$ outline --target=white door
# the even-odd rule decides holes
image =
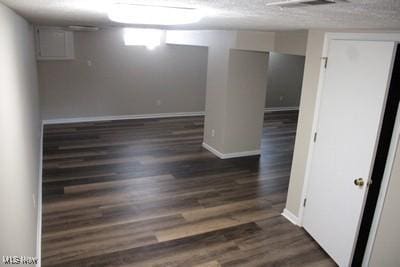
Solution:
[[[312,158],[307,195],[307,200],[303,220],[303,226],[330,256],[341,266],[350,266],[367,191],[367,184],[370,179],[386,98],[392,67],[395,44],[391,42],[340,40],[331,40],[328,49],[328,63],[324,78],[318,120],[317,135]],[[364,186],[356,186],[354,179],[363,178]]]

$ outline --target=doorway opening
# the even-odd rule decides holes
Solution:
[[[284,153],[288,158],[288,176],[290,176],[290,171],[296,133],[303,78],[305,60],[305,56],[278,53],[274,52],[270,52],[268,61],[267,82],[262,143],[261,148],[263,156],[270,157],[276,151],[287,151]],[[271,139],[271,136],[277,136],[281,135],[280,140]],[[281,158],[281,163],[286,162],[286,158]]]
[[[267,87],[265,107],[267,112],[276,111],[298,111],[300,101],[303,77],[305,60],[305,56],[285,54],[270,52],[269,55],[267,79]]]
[[[396,44],[392,42],[385,42],[360,39],[351,39],[351,35],[332,34],[327,35],[322,55],[330,59],[326,69],[323,64],[321,68],[323,79],[319,85],[318,108],[315,120],[311,159],[307,171],[307,185],[306,200],[302,220],[303,227],[339,265],[347,266],[351,265],[356,241],[367,195],[367,183],[370,179],[376,155],[388,93],[388,88],[393,68],[393,60]]]

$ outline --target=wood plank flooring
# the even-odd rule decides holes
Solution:
[[[46,125],[44,136],[43,205],[42,266],[48,266],[277,266],[336,266],[306,232],[293,225],[280,215],[285,205],[297,120],[297,112],[266,113],[262,146],[262,156],[221,160],[201,147],[203,132],[203,117],[130,120],[54,125]]]

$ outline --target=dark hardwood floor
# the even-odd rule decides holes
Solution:
[[[261,157],[255,157],[221,160],[201,147],[203,132],[203,117],[109,121],[104,122],[51,125],[45,127],[44,149],[42,266],[336,266],[304,230],[293,225],[280,215],[285,203],[293,149],[297,117],[297,112],[266,113]]]

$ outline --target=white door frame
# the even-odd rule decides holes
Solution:
[[[389,41],[400,42],[400,33],[341,33],[327,32],[324,37],[324,41],[321,59],[320,69],[317,92],[316,97],[316,102],[314,112],[312,127],[312,133],[315,133],[317,128],[320,107],[321,97],[325,73],[324,61],[324,57],[327,57],[328,51],[328,47],[331,40],[349,40],[372,41]],[[308,189],[310,172],[314,147],[314,141],[313,143],[314,134],[311,134],[309,144],[306,164],[304,181],[302,189],[301,200],[299,204],[299,220],[298,225],[302,227],[303,225],[303,221],[304,209],[303,202],[306,196]]]
[[[397,147],[400,141],[400,105],[399,105],[396,116],[396,121],[394,127],[391,141],[387,159],[380,190],[372,223],[369,236],[367,246],[364,255],[362,266],[368,266],[371,258],[373,247],[375,240],[381,216],[385,201],[391,174],[394,166],[394,162],[396,154]]]
[[[352,40],[375,41],[392,41],[400,43],[400,33],[333,33],[329,32],[325,34],[320,66],[318,85],[312,125],[312,133],[315,133],[317,128],[321,99],[321,94],[323,86],[325,71],[325,66],[324,57],[327,57],[329,42],[334,39],[339,40]],[[398,142],[400,142],[400,105],[399,108],[396,119],[396,124],[393,133],[390,150],[388,156],[388,160],[385,169],[374,217],[367,245],[365,252],[362,266],[368,266],[372,251],[380,218],[384,203],[389,182],[390,174],[394,161],[394,155]],[[304,180],[299,208],[298,224],[301,228],[303,224],[304,209],[303,202],[306,197],[308,189],[314,145],[313,139],[315,134],[311,134],[310,136],[305,172]]]

